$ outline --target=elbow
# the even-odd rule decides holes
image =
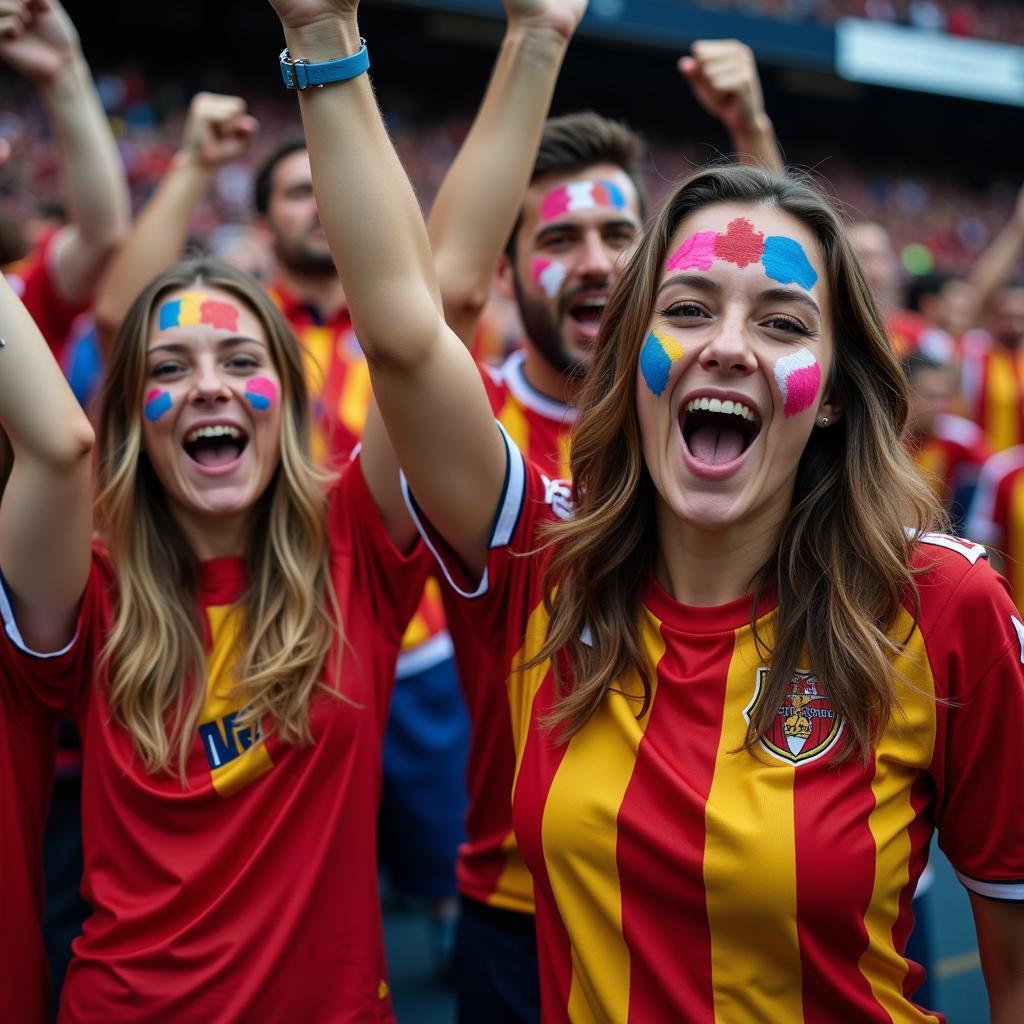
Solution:
[[[52,447],[47,453],[47,460],[52,467],[62,472],[70,472],[90,463],[96,439],[94,429],[84,413],[79,413],[54,442]]]

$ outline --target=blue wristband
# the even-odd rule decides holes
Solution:
[[[311,63],[304,59],[293,60],[287,48],[280,53],[279,63],[284,84],[288,89],[303,90],[312,87],[322,88],[326,84],[342,81],[355,77],[366,72],[370,64],[365,41],[360,39],[361,46],[357,53],[333,60]]]

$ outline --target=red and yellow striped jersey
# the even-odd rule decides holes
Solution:
[[[987,437],[992,450],[998,452],[1024,442],[1024,346],[1012,350],[1000,345],[985,331],[975,330],[967,333],[963,339],[961,357],[961,380],[960,384],[965,416],[979,425]]]
[[[515,756],[505,679],[507,675],[503,652],[491,636],[479,633],[473,607],[447,593],[445,607],[471,723],[467,773],[469,804],[466,821],[467,841],[460,847],[456,868],[458,891],[471,898],[503,909],[533,913],[532,881],[518,850],[512,830],[510,795],[515,767]],[[516,352],[500,368],[480,368],[496,418],[542,470],[557,477],[568,472],[568,441],[576,410],[539,393],[527,382],[523,369],[524,353]]]
[[[998,550],[1005,565],[1004,570],[1017,606],[1024,613],[1024,445],[1019,445],[993,455],[984,465],[966,525],[966,530],[969,536]]]
[[[979,426],[959,416],[939,415],[935,419],[932,433],[917,445],[910,443],[910,452],[919,471],[947,508],[957,493],[973,486],[984,463],[991,453],[986,439]]]
[[[924,536],[917,550],[922,613],[914,630],[909,610],[894,626],[894,635],[910,638],[896,664],[900,711],[879,737],[868,760],[837,761],[844,725],[812,671],[797,671],[766,742],[752,753],[743,749],[748,721],[770,669],[754,644],[750,598],[712,609],[681,606],[651,578],[643,599],[642,636],[652,669],[653,700],[641,719],[638,680],[622,679],[582,729],[564,744],[540,723],[555,701],[549,662],[523,670],[546,636],[547,619],[542,598],[543,556],[521,556],[537,547],[539,526],[555,514],[568,515],[566,490],[548,481],[509,444],[509,470],[483,581],[469,582],[423,523],[452,583],[470,600],[482,637],[505,652],[508,700],[516,757],[513,811],[515,833],[534,880],[544,1021],[729,1024],[940,1021],[911,1000],[923,972],[902,955],[912,923],[911,901],[934,830],[965,886],[984,896],[1024,901],[1024,801],[1019,782],[1024,763],[1023,624],[980,547],[948,537]],[[761,632],[770,631],[772,607],[759,609]]]

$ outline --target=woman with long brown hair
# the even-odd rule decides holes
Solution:
[[[443,322],[420,212],[385,133],[365,74],[332,83],[340,59],[361,49],[353,0],[271,0],[284,25],[289,61],[305,61],[308,80],[330,83],[300,93],[319,208],[372,371],[375,393],[407,477],[412,507],[451,580],[475,605],[484,639],[505,651],[517,763],[513,800],[514,829],[534,879],[545,1021],[935,1021],[937,1015],[913,1004],[922,971],[903,957],[912,895],[934,829],[971,894],[995,1021],[1011,1022],[1024,1015],[1024,808],[1019,785],[1024,714],[1023,631],[1004,589],[976,546],[929,532],[942,517],[901,450],[907,389],[838,216],[817,192],[794,180],[738,167],[701,171],[677,188],[647,231],[608,301],[573,443],[574,511],[567,486],[544,478],[494,426],[473,365]]]
[[[391,449],[377,426],[370,425],[361,455],[336,483],[317,470],[310,449],[309,403],[298,343],[258,284],[216,261],[186,261],[161,274],[138,296],[114,344],[97,427],[96,523],[103,541],[93,543],[91,431],[37,334],[26,329],[7,339],[0,419],[15,448],[15,463],[0,509],[0,549],[7,639],[0,647],[5,686],[25,703],[72,712],[83,736],[84,895],[94,909],[74,950],[62,997],[61,1020],[391,1020],[376,884],[375,827],[381,736],[399,642],[429,568],[403,506]]]

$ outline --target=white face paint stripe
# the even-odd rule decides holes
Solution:
[[[538,281],[548,298],[554,298],[558,293],[566,277],[566,267],[557,261],[553,261],[539,274]]]
[[[588,181],[569,183],[566,187],[568,198],[568,210],[573,211],[595,208],[597,204],[594,197],[593,182]]]
[[[784,400],[788,397],[788,377],[795,371],[807,368],[815,364],[816,360],[812,353],[806,349],[802,349],[778,360],[774,365],[774,375],[780,392]]]

